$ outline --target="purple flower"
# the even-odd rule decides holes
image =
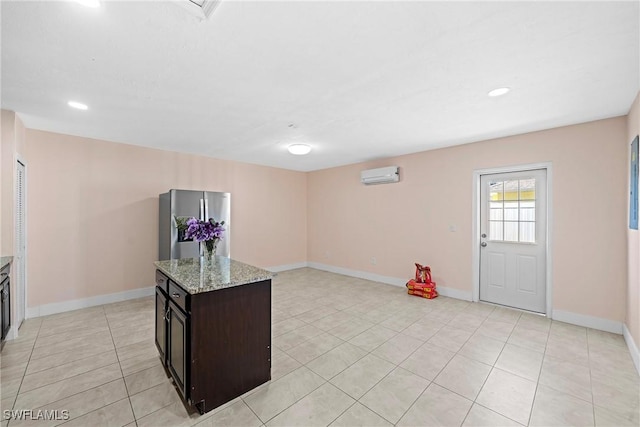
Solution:
[[[223,238],[225,229],[223,226],[225,221],[217,222],[212,218],[206,221],[199,220],[193,217],[186,221],[187,228],[185,232],[185,238],[195,240],[199,242],[217,240]]]

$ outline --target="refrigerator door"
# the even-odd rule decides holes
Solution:
[[[225,221],[224,227],[225,229],[224,238],[218,242],[216,254],[221,256],[230,257],[230,201],[231,197],[230,193],[216,192],[205,192],[205,219],[213,218],[216,222]]]
[[[176,225],[176,217],[188,218],[193,217],[200,219],[204,218],[204,209],[205,203],[204,196],[204,192],[200,191],[180,190],[171,190],[171,259],[196,258],[200,256],[200,243],[189,240],[185,241],[179,234]]]

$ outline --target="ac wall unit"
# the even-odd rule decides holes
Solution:
[[[365,170],[361,172],[361,182],[366,185],[399,182],[399,168],[396,166],[389,166],[391,167],[377,168],[378,169]]]

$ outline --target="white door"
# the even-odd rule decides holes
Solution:
[[[481,219],[480,234],[480,300],[545,314],[546,308],[546,237],[547,233],[546,218],[546,170],[527,171],[482,175],[480,181],[480,208]]]
[[[25,165],[19,161],[17,163],[16,190],[16,195],[15,242],[15,251],[14,264],[11,268],[15,268],[15,275],[16,285],[11,284],[16,296],[14,324],[18,329],[22,323],[25,317],[26,302],[25,281],[25,254],[26,250],[25,217]]]

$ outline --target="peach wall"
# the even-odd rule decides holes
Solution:
[[[472,293],[472,246],[473,170],[540,162],[552,162],[553,178],[553,309],[619,321],[624,321],[627,277],[626,205],[627,193],[627,142],[626,117],[621,117],[572,126],[324,170],[308,173],[308,261],[396,278],[410,278],[414,272],[413,262],[427,263],[432,267],[437,285]],[[401,183],[366,187],[359,182],[360,170],[397,164],[401,169]],[[457,232],[449,232],[449,225],[457,226]],[[371,256],[377,259],[376,266],[370,263]]]
[[[628,262],[629,274],[627,288],[627,295],[626,316],[625,323],[631,334],[636,345],[640,345],[640,233],[636,230],[632,230],[628,229],[627,235],[628,241]],[[627,125],[627,143],[630,144],[633,139],[640,133],[640,92],[634,102],[628,116]]]
[[[157,259],[158,243],[158,195],[173,188],[232,192],[232,226],[231,249],[233,258],[255,265],[266,267],[306,261],[307,178],[304,173],[90,139],[27,129],[28,182],[28,307],[89,297],[146,287],[154,285],[154,269],[152,262]]]

